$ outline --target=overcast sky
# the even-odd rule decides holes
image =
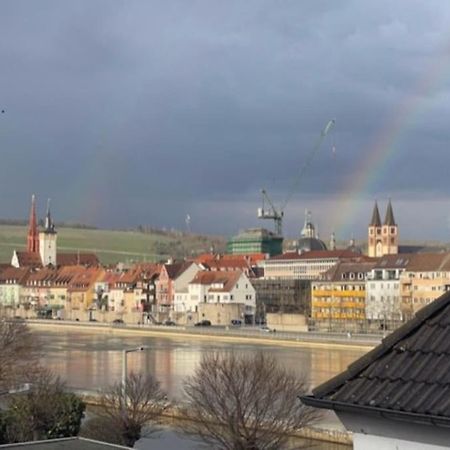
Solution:
[[[1,0],[0,5],[0,108],[7,111],[0,115],[0,218],[26,218],[31,194],[36,192],[42,216],[47,197],[51,197],[55,219],[113,227],[134,226],[138,224],[184,228],[186,214],[190,214],[192,231],[231,235],[244,227],[273,225],[255,218],[262,186],[267,189],[277,206],[287,197],[289,187],[328,120],[336,117],[336,126],[326,139],[286,208],[285,233],[295,237],[302,225],[304,208],[310,208],[324,241],[333,229],[343,239],[365,237],[374,199],[379,199],[382,216],[390,196],[402,238],[448,239],[450,232],[450,27],[450,3],[440,1],[236,0],[141,0],[87,0],[69,1]]]

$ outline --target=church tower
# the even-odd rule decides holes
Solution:
[[[35,194],[32,195],[32,200],[29,219],[29,226],[27,238],[27,252],[32,253],[39,253],[39,241],[38,226],[36,214]]]
[[[50,208],[50,199],[48,199],[47,208],[47,212],[45,220],[44,229],[39,234],[39,250],[41,258],[42,264],[44,267],[50,265],[56,266],[57,240],[57,233],[53,222],[51,217]]]
[[[385,220],[382,227],[382,249],[383,255],[390,254],[398,254],[398,227],[395,221],[391,201],[389,198],[388,206],[386,212]]]
[[[379,257],[383,255],[382,229],[381,221],[378,206],[376,201],[375,203],[371,221],[368,228],[368,257]]]

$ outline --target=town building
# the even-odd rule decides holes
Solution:
[[[421,253],[408,255],[408,262],[400,277],[401,301],[401,308],[403,317],[407,320],[411,318],[418,311],[425,306],[431,303],[445,292],[450,291],[450,251],[443,253]]]
[[[365,319],[366,280],[368,272],[373,269],[374,262],[343,262],[341,261],[322,275],[320,280],[311,282],[311,316],[312,326],[322,329],[327,329],[331,331],[348,331],[352,330],[359,331],[365,327]]]
[[[175,280],[194,263],[185,261],[175,263],[170,261],[169,263],[162,265],[158,279],[156,282],[156,304],[155,313],[168,313],[173,309],[175,297]],[[196,268],[192,271],[197,272],[198,268]],[[195,274],[192,274],[192,279]]]
[[[385,221],[381,223],[380,215],[377,202],[375,202],[371,221],[368,227],[368,257],[379,257],[390,254],[398,254],[398,227],[395,221],[391,201],[389,200],[386,212]]]
[[[380,345],[353,363],[343,372],[312,390],[312,394],[301,397],[303,403],[309,406],[334,411],[347,429],[353,433],[353,450],[441,450],[448,449],[450,440],[450,419],[449,396],[450,387],[449,368],[450,358],[448,350],[450,339],[450,293],[446,293],[431,304],[426,306],[412,319],[383,340]]]
[[[263,277],[259,278],[249,278],[255,290],[256,296],[256,321],[263,321],[268,313],[295,313],[309,316],[310,312],[311,286],[310,281],[298,279],[267,279]]]
[[[263,228],[251,228],[243,231],[236,236],[231,238],[227,244],[227,253],[235,255],[238,254],[245,254],[262,253],[272,256],[281,254],[283,250],[283,237]]]
[[[341,260],[351,260],[356,258],[361,260],[361,255],[347,250],[312,250],[314,251],[300,252],[294,251],[285,253],[271,258],[260,263],[264,270],[264,279],[286,279],[315,280],[319,279],[321,275],[338,263]]]
[[[30,269],[24,268],[7,267],[0,271],[0,306],[4,309],[6,308],[10,310],[10,314],[6,314],[4,315],[15,316],[16,309],[20,307],[21,301],[21,288],[29,274]]]
[[[366,317],[368,321],[377,323],[381,329],[394,328],[403,320],[401,304],[401,294],[400,277],[409,263],[410,255],[388,255],[381,257],[367,276]]]
[[[231,310],[234,315],[238,309],[240,312],[240,317],[232,317],[232,319],[242,319],[252,324],[254,318],[256,302],[255,290],[247,276],[242,272],[237,270],[235,271],[199,271],[196,275],[189,283],[187,294],[183,292],[181,297],[175,293],[176,300],[174,307],[175,311],[187,313],[194,317],[193,313],[199,313],[201,320],[205,318],[216,324],[230,324],[228,320]],[[206,308],[204,304],[210,305]]]

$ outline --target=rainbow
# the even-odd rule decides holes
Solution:
[[[447,70],[450,66],[450,41],[443,50],[436,58],[424,77],[420,78],[416,84],[412,94],[407,96],[403,100],[395,109],[369,147],[367,155],[348,183],[338,196],[332,216],[332,223],[337,235],[341,238],[348,237],[356,217],[361,213],[366,215],[369,222],[372,209],[362,212],[362,207],[367,205],[367,194],[373,195],[376,185],[385,178],[387,171],[402,153],[401,141],[414,126],[417,122],[419,117],[424,114],[431,105],[430,97],[447,77]]]

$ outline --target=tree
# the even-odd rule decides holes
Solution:
[[[184,390],[186,399],[185,414],[189,420],[182,422],[181,427],[184,432],[198,437],[211,447],[223,450],[278,450],[286,445],[290,434],[317,419],[317,413],[300,402],[298,396],[306,393],[306,385],[304,379],[298,379],[295,375],[278,365],[275,357],[259,352],[250,356],[239,355],[234,353],[229,354],[211,353],[204,356],[194,374],[185,381]]]
[[[0,320],[0,389],[7,389],[12,388],[24,383],[29,373],[34,373],[34,368],[38,363],[38,359],[40,355],[38,343],[31,333],[26,323],[16,320],[3,320]]]
[[[66,392],[64,383],[49,371],[41,368],[32,376],[29,391],[20,394],[10,395],[7,408],[3,415],[4,435],[8,442],[20,442],[34,440],[68,437],[78,435],[85,409],[85,405],[79,397],[72,393]]]
[[[167,397],[160,387],[160,383],[151,375],[145,375],[131,373],[127,378],[125,386],[125,393],[121,383],[114,384],[102,394],[98,411],[96,418],[89,420],[82,431],[82,435],[92,438],[133,447],[134,443],[141,438],[145,428],[145,435],[149,435],[157,430],[156,423],[167,406]]]

